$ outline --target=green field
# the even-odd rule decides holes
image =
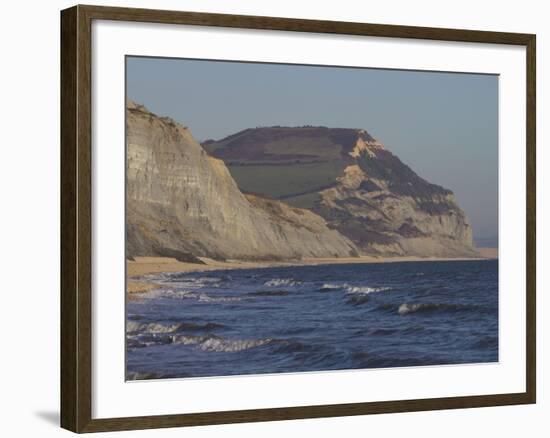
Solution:
[[[341,176],[343,172],[343,162],[338,160],[314,163],[282,165],[239,165],[227,166],[242,191],[256,193],[275,198],[297,198],[292,200],[284,199],[295,206],[297,204],[289,201],[311,203],[313,198],[303,196],[324,188],[335,183],[337,177]]]
[[[333,142],[328,137],[307,138],[295,136],[288,136],[281,139],[277,139],[263,144],[263,149],[267,154],[280,155],[309,155],[313,157],[324,161],[329,160],[339,159],[341,155],[342,146]]]

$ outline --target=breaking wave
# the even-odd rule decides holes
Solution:
[[[388,291],[392,289],[389,287],[376,287],[360,286],[356,286],[350,285],[346,283],[340,284],[328,283],[324,283],[319,289],[319,291],[343,290],[349,294],[368,294],[376,292]]]
[[[173,332],[157,332],[157,333],[134,336],[127,336],[127,346],[130,348],[141,348],[159,345],[173,344],[174,345],[193,345],[204,351],[221,352],[238,352],[269,344],[274,340],[270,338],[262,339],[227,339],[213,334],[197,335],[190,335],[180,334]]]
[[[167,324],[155,323],[141,323],[134,321],[128,321],[126,327],[127,333],[139,333],[162,334],[179,332],[183,331],[206,330],[211,330],[225,327],[224,325],[210,322],[206,323],[202,323],[184,322]]]
[[[201,302],[230,302],[241,301],[242,297],[213,296],[203,292],[186,290],[162,289],[157,289],[143,294],[143,298],[150,299],[160,298],[179,299],[195,299]]]
[[[203,302],[230,302],[241,301],[242,299],[243,298],[235,297],[213,297],[209,295],[202,293],[198,295],[198,301]]]
[[[388,291],[392,289],[389,287],[375,287],[355,286],[347,286],[345,287],[346,293],[353,294],[368,294],[378,292]]]
[[[237,352],[257,347],[268,344],[273,341],[271,338],[255,340],[243,339],[227,339],[214,335],[196,336],[172,335],[172,344],[197,345],[202,351],[227,352]]]
[[[292,278],[275,278],[264,282],[264,286],[270,286],[268,287],[279,286],[297,286],[302,284],[302,282],[294,279]]]
[[[320,291],[340,290],[347,286],[346,284],[342,285],[343,284],[339,284],[325,283],[319,288],[319,292]]]
[[[305,266],[285,266],[273,268],[184,273],[164,276],[161,280],[150,279],[160,287],[126,303],[128,331],[125,336],[127,379],[170,378],[315,371],[457,363],[495,362],[499,359],[498,262],[469,261],[465,262],[396,263],[384,265],[344,264]],[[232,278],[228,279],[225,272],[231,272]]]
[[[126,327],[127,333],[170,333],[178,330],[180,324],[175,323],[166,325],[158,323],[141,323],[133,321],[128,321]]]
[[[220,287],[221,283],[231,278],[229,277],[196,277],[198,278],[189,277],[187,273],[158,273],[154,274],[148,274],[141,277],[144,280],[167,285],[166,286],[193,289],[199,289],[205,287],[215,288]]]
[[[456,312],[463,311],[480,310],[479,306],[460,304],[438,303],[403,303],[398,307],[397,312],[400,315],[405,315],[413,313],[426,312],[434,312],[438,311],[449,312]]]

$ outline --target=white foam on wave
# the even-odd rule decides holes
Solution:
[[[348,286],[346,283],[342,284],[324,283],[321,288],[323,290],[337,290],[342,289]]]
[[[414,304],[404,303],[400,305],[398,309],[398,313],[399,315],[403,315],[414,312],[420,308],[419,304]]]
[[[320,289],[321,290],[344,290],[348,294],[368,294],[377,292],[388,291],[392,289],[389,287],[378,287],[358,286],[354,286],[347,283],[340,283],[342,284],[334,283],[324,283]]]
[[[166,298],[180,299],[185,298],[198,298],[198,294],[194,292],[186,290],[165,289],[161,290],[160,290],[156,293],[157,297]]]
[[[155,289],[140,295],[140,298],[151,299],[161,298],[180,299],[194,299],[200,302],[229,302],[240,301],[243,299],[239,297],[222,297],[224,296],[216,297],[202,292],[186,290],[161,288],[159,289]]]
[[[160,334],[165,333],[171,333],[176,331],[180,328],[180,324],[176,323],[169,324],[153,323],[142,323],[134,321],[127,321],[126,327],[127,333],[156,333]]]
[[[405,315],[410,313],[414,313],[423,310],[433,310],[445,306],[441,304],[423,303],[404,303],[399,306],[398,311],[398,315]]]
[[[207,351],[230,352],[236,352],[246,350],[264,345],[265,345],[271,342],[271,339],[267,339],[253,340],[238,340],[216,339],[209,339],[200,345],[200,349]]]
[[[345,287],[346,293],[353,294],[367,294],[379,292],[388,291],[392,289],[389,287],[377,287],[357,286],[347,286]]]
[[[198,301],[203,302],[230,302],[241,301],[241,298],[237,297],[213,297],[209,295],[205,294],[199,294],[198,297]]]
[[[160,287],[158,288],[152,289],[148,291],[142,292],[141,292],[137,295],[140,301],[145,300],[158,298],[162,297],[166,294],[170,294],[173,290]]]
[[[141,277],[140,278],[147,281],[151,281],[160,284],[167,285],[171,285],[172,287],[176,287],[192,289],[199,289],[205,287],[218,288],[223,280],[223,278],[215,277],[199,277],[195,278],[189,277],[182,277],[178,274],[170,273],[158,273],[154,274],[148,274]]]
[[[399,306],[398,310],[398,314],[404,315],[417,312],[428,311],[450,311],[454,312],[459,311],[478,310],[478,311],[483,309],[478,306],[474,305],[463,304],[445,303],[404,303]]]
[[[268,344],[273,341],[271,338],[255,340],[229,339],[225,339],[214,335],[198,336],[172,335],[172,344],[193,345],[197,345],[202,351],[227,352],[237,352],[257,347]]]
[[[264,285],[272,287],[273,286],[296,286],[302,284],[302,282],[291,278],[276,278],[265,282]]]

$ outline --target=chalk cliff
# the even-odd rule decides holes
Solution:
[[[128,101],[127,108],[127,242],[126,249],[127,257],[155,255],[176,257],[181,260],[198,261],[196,257],[205,256],[220,259],[289,259],[305,257],[337,257],[358,255],[354,244],[335,229],[329,229],[323,219],[314,212],[290,206],[280,201],[267,199],[257,195],[244,195],[239,189],[223,161],[209,155],[195,139],[187,128],[166,117],[159,117],[142,106]]]

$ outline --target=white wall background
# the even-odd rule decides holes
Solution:
[[[58,429],[59,379],[59,136],[59,10],[74,5],[69,1],[49,1],[5,2],[2,9],[0,75],[1,148],[0,153],[0,197],[2,204],[0,220],[0,297],[0,342],[2,346],[0,360],[0,433],[5,436],[69,436],[69,432]],[[250,0],[156,0],[113,0],[106,2],[91,1],[87,3],[153,8],[352,21],[537,33],[538,118],[538,326],[538,405],[295,421],[119,433],[105,436],[176,437],[184,433],[188,437],[267,437],[315,435],[321,437],[330,437],[344,434],[348,437],[371,435],[376,436],[439,437],[490,436],[511,437],[522,436],[547,437],[548,421],[546,416],[550,411],[550,383],[544,372],[550,363],[550,348],[542,349],[549,335],[550,325],[544,318],[550,311],[549,301],[544,296],[550,285],[547,255],[542,246],[550,244],[550,233],[542,224],[550,223],[549,176],[542,171],[550,166],[550,153],[543,148],[548,136],[547,126],[550,92],[545,79],[550,77],[549,58],[550,32],[545,2],[530,0],[519,2],[464,0],[453,3],[427,0],[371,2],[347,0],[335,2],[314,2],[303,0],[254,1]]]

